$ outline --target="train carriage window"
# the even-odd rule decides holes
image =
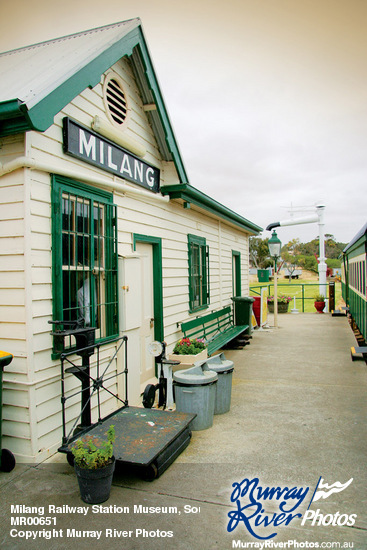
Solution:
[[[112,194],[92,190],[86,186],[58,177],[53,178],[53,290],[54,320],[78,321],[79,325],[96,327],[96,339],[102,339],[118,335],[117,278],[117,236],[116,207],[112,204]]]
[[[363,263],[361,262],[363,261],[359,262],[359,292],[362,292],[363,288],[362,277],[363,267]]]

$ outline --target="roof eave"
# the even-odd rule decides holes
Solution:
[[[44,132],[53,124],[54,116],[59,112],[78,95],[88,87],[93,88],[100,80],[102,74],[124,56],[132,57],[135,48],[138,52],[142,59],[144,70],[143,76],[146,80],[149,88],[153,94],[159,116],[157,119],[161,125],[166,147],[170,154],[165,160],[173,160],[181,183],[186,183],[188,179],[186,172],[163,99],[150,56],[141,25],[140,24],[114,43],[48,94],[29,109],[25,103],[17,99],[0,103],[0,137],[32,130]]]
[[[367,222],[353,238],[343,250],[343,254],[344,254],[352,249],[354,245],[356,245],[360,240],[361,239],[367,235]]]
[[[194,187],[188,184],[181,184],[179,185],[174,185],[162,186],[161,191],[163,195],[169,195],[170,199],[181,199],[186,202],[191,204],[191,203],[231,223],[253,235],[257,235],[264,229],[259,226],[251,222]]]

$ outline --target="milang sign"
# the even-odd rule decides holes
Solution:
[[[114,143],[94,132],[88,128],[74,121],[67,117],[63,118],[63,136],[64,152],[68,154],[139,185],[156,193],[159,192],[160,176],[160,170],[144,162]]]

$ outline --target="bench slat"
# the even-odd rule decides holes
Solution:
[[[204,338],[208,343],[208,351],[209,355],[223,346],[249,328],[249,325],[234,326],[233,321],[231,307],[227,306],[221,310],[214,312],[181,324],[181,329],[185,337],[194,338]]]
[[[232,340],[237,336],[238,336],[242,333],[249,328],[248,325],[244,325],[240,326],[236,326],[220,335],[214,340],[208,344],[208,353],[209,355],[214,352],[221,348]]]
[[[187,332],[187,331],[197,327],[214,320],[214,321],[218,318],[219,314],[222,316],[231,313],[231,308],[232,307],[228,306],[219,311],[208,314],[201,317],[182,323],[181,328],[182,332]]]

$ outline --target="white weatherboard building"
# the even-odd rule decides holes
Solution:
[[[260,228],[201,192],[189,183],[151,61],[140,20],[136,19],[0,54],[0,295],[0,348],[14,354],[13,362],[4,370],[3,393],[3,444],[14,453],[18,462],[38,462],[55,452],[61,443],[60,358],[55,351],[50,320],[79,320],[83,325],[97,327],[96,338],[100,344],[100,365],[108,363],[116,351],[116,337],[128,335],[129,404],[138,404],[143,387],[156,376],[154,361],[147,351],[147,344],[153,340],[166,340],[169,352],[181,336],[180,323],[230,304],[232,295],[248,295],[248,237],[259,233]],[[68,423],[76,418],[80,411],[80,397],[68,401]],[[116,399],[107,394],[102,408],[107,414],[117,408]],[[110,380],[111,392],[122,393],[122,376]],[[71,392],[80,385],[73,375],[66,377],[66,391]],[[112,366],[118,372],[124,365],[119,353]]]

